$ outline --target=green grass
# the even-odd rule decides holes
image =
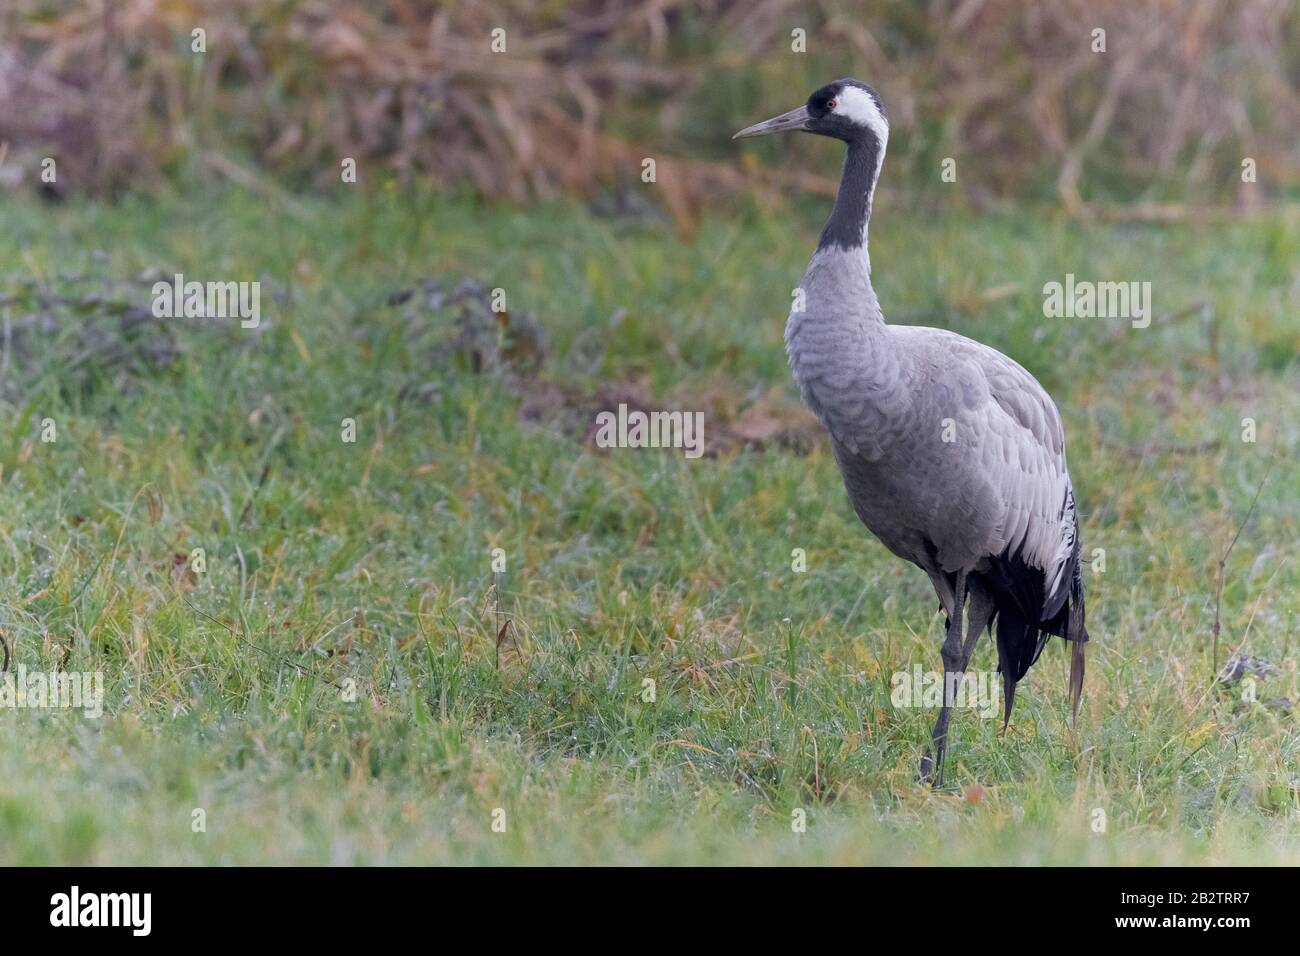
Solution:
[[[888,555],[853,519],[828,449],[745,451],[689,462],[671,451],[595,451],[571,428],[518,414],[532,390],[430,361],[437,329],[413,340],[386,295],[425,276],[477,276],[538,317],[551,339],[544,379],[588,396],[605,382],[639,382],[659,404],[732,413],[760,396],[792,397],[780,339],[791,293],[816,238],[815,215],[801,208],[709,218],[692,242],[559,204],[527,212],[383,191],[289,217],[238,193],[103,206],[4,206],[0,275],[54,279],[62,271],[125,278],[153,268],[201,279],[266,279],[259,332],[176,319],[177,364],[128,372],[94,357],[69,371],[76,328],[52,331],[4,366],[0,428],[0,627],[26,668],[104,672],[105,716],[21,709],[0,712],[0,863],[755,863],[1294,863],[1300,860],[1300,740],[1295,717],[1211,682],[1215,567],[1275,457],[1269,481],[1227,562],[1220,658],[1239,648],[1279,664],[1259,698],[1297,697],[1300,394],[1296,216],[1212,229],[1081,226],[1036,210],[996,219],[878,209],[871,248],[880,300],[893,321],[947,326],[1009,352],[1053,391],[1065,419],[1087,553],[1105,548],[1105,572],[1089,569],[1090,676],[1077,729],[1067,723],[1065,651],[1055,642],[1022,685],[1011,726],[957,712],[947,791],[914,783],[934,712],[890,706],[889,676],[917,664],[938,669],[942,622],[925,575]],[[1044,320],[1040,288],[1065,276],[1152,281],[1157,318],[1147,330],[1102,320]],[[505,550],[501,609],[515,624],[498,655],[490,596],[492,548]],[[172,564],[201,546],[208,562],[195,587]],[[1215,308],[1216,350],[1200,314],[1169,317],[1204,299]],[[342,418],[357,419],[357,443],[340,441]],[[807,549],[808,572],[791,571],[791,549]],[[402,398],[407,386],[431,383],[431,399]],[[996,668],[987,639],[971,667]],[[17,321],[27,304],[0,305],[0,320]],[[56,420],[57,442],[41,442],[41,419]],[[1258,442],[1240,440],[1244,417],[1257,421]],[[806,833],[791,832],[795,810],[807,812]]]

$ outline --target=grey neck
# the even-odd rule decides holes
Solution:
[[[910,424],[911,394],[906,385],[909,373],[906,354],[899,348],[885,321],[871,281],[871,267],[867,247],[867,227],[883,149],[872,135],[849,143],[837,199],[802,284],[808,291],[806,312],[792,312],[785,335],[793,373],[806,402],[850,453],[876,461]]]
[[[872,136],[868,135],[861,138],[849,141],[837,197],[830,217],[821,234],[818,249],[836,246],[848,250],[865,246],[867,238],[867,227],[871,212],[872,197],[878,176],[881,156],[881,144]]]

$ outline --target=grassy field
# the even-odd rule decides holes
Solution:
[[[1069,728],[1064,647],[1054,642],[1021,687],[1012,724],[958,711],[946,790],[914,781],[934,712],[890,706],[891,674],[939,664],[943,622],[925,575],[888,555],[855,521],[825,443],[738,444],[739,422],[803,434],[780,340],[792,290],[814,244],[822,203],[709,218],[689,244],[659,227],[560,204],[524,212],[392,191],[309,204],[294,216],[237,192],[102,205],[4,205],[0,251],[0,623],[17,667],[104,673],[104,716],[49,709],[0,709],[0,863],[1300,863],[1300,745],[1297,672],[1300,404],[1300,221],[1293,215],[1223,228],[1084,226],[1037,211],[993,217],[879,208],[871,236],[877,288],[891,322],[946,326],[1005,350],[1040,378],[1061,405],[1082,515],[1093,641],[1079,726]],[[430,277],[504,288],[512,315],[530,311],[549,338],[540,373],[482,369],[452,348],[454,311],[389,300]],[[623,395],[706,413],[705,434],[720,454],[688,462],[679,451],[597,449],[583,439],[590,411]],[[179,271],[190,279],[263,280],[261,328],[193,318],[131,324],[125,305],[149,307],[151,278]],[[1144,330],[1117,319],[1043,319],[1041,287],[1065,277],[1151,281],[1156,319]],[[1219,661],[1240,650],[1278,665],[1251,702],[1237,685],[1216,684],[1212,637],[1218,559],[1244,520],[1272,460],[1272,472],[1226,563]],[[983,640],[972,668],[993,671],[995,650]],[[506,561],[494,606],[492,553]],[[794,548],[807,551],[807,572],[791,570]],[[356,442],[343,441],[342,419],[356,420]]]

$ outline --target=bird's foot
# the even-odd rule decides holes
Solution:
[[[917,783],[924,784],[931,782],[934,768],[934,761],[928,748],[921,758],[919,765]]]
[[[917,781],[921,785],[929,784],[933,790],[941,790],[944,785],[945,754],[943,748],[938,748],[937,755],[933,755],[927,747],[919,763]]]

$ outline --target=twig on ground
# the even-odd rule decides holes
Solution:
[[[1275,455],[1270,459],[1268,468],[1256,491],[1246,514],[1237,528],[1235,533],[1218,561],[1218,570],[1215,600],[1215,613],[1212,631],[1213,636],[1212,657],[1212,674],[1218,674],[1218,666],[1219,641],[1221,629],[1221,601],[1226,578],[1226,561],[1254,512],[1263,489],[1267,482],[1276,459]]]
[[[231,626],[210,615],[196,607],[188,598],[183,598],[186,604],[198,615],[220,626],[228,631],[239,641],[271,658],[294,668],[305,675],[314,677],[339,690],[343,689],[340,684],[318,673],[283,656],[268,650],[248,640]]]

